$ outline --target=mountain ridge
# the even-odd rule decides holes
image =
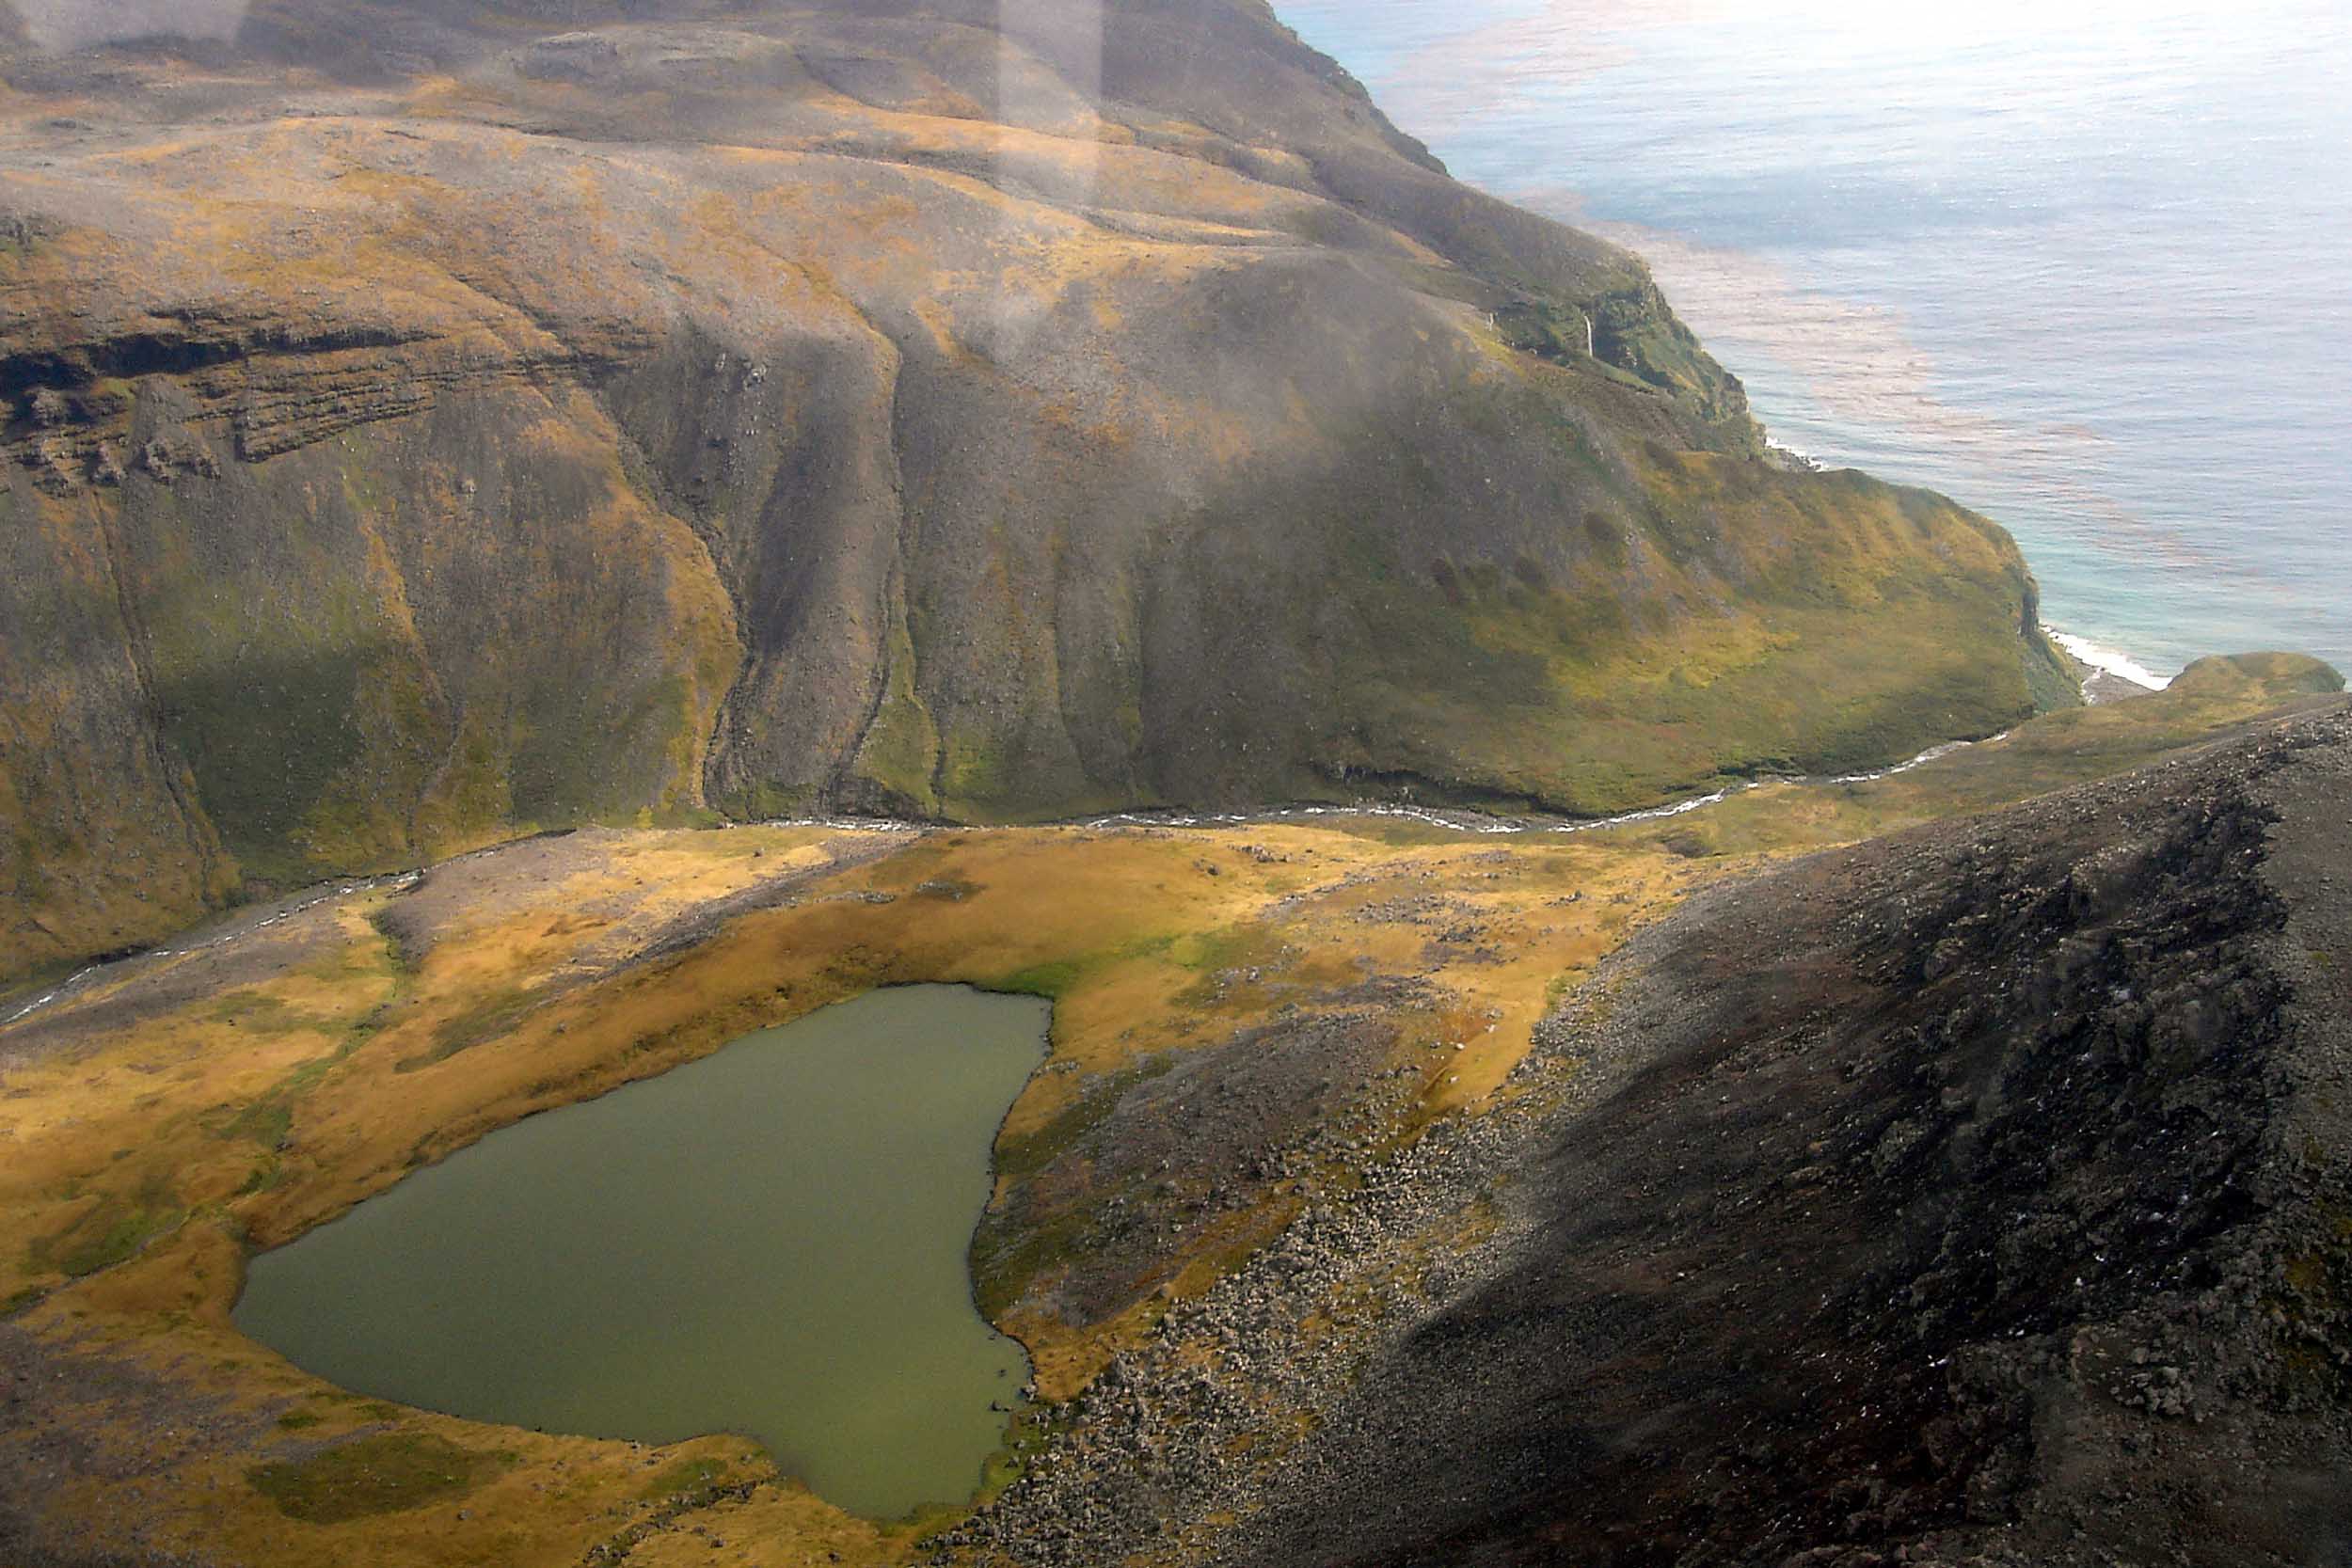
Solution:
[[[1046,1565],[1152,1557],[1226,1564],[1756,1564],[1786,1568],[2341,1560],[2352,1516],[2330,1481],[2352,1449],[2344,1404],[2346,1235],[2342,1101],[2352,725],[2339,701],[2126,774],[1724,879],[1629,940],[1565,996],[1494,1107],[1367,1167],[1217,1288],[1183,1302],[1088,1391],[1071,1424],[1083,1436],[956,1532],[952,1545]]]
[[[0,168],[0,428],[1,795],[19,832],[0,846],[0,976],[148,942],[232,897],[414,862],[566,823],[850,810],[1002,822],[1120,807],[1403,797],[1605,814],[1757,769],[1870,766],[2073,699],[2015,546],[1994,526],[1926,493],[1772,467],[1736,382],[1703,355],[1631,256],[1455,184],[1338,69],[1254,6],[1194,0],[1018,13],[970,5],[567,5],[524,9],[266,0],[236,38],[8,55],[12,147]]]

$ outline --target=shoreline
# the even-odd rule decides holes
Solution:
[[[2093,705],[2166,689],[2175,676],[2161,676],[2127,654],[2045,622],[2041,626],[2043,635],[2084,672],[2079,684],[2085,702]]]

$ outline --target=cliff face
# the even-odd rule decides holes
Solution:
[[[1604,1056],[1620,1040],[1641,1056],[1614,1091],[1539,1144],[1514,1208],[1525,1227],[1492,1271],[1414,1330],[1362,1392],[1377,1429],[1329,1445],[1359,1465],[1351,1508],[1279,1514],[1267,1561],[1416,1562],[1438,1540],[1446,1561],[2080,1561],[2326,1562],[2352,1551],[2352,1511],[2330,1481],[2346,1460],[2343,1082],[2352,732],[2340,716],[2185,765],[1851,853],[1707,901],[1626,954],[1613,997],[1589,996],[1559,1021],[1560,1039]],[[1375,1478],[1395,1464],[1425,1490],[1406,1519]]]
[[[1007,819],[1113,806],[1397,792],[1610,810],[1737,768],[1862,764],[2007,723],[2063,687],[2014,546],[1994,527],[1931,496],[1764,464],[1738,387],[1692,343],[1632,257],[1457,186],[1336,68],[1243,0],[998,8],[847,0],[807,11],[747,3],[412,5],[262,0],[225,39],[6,54],[0,238],[0,979],[163,934],[238,887],[407,863],[538,825],[840,807]]]
[[[1084,1397],[1067,1446],[979,1515],[962,1538],[1042,1565],[1150,1560],[1277,1565],[1558,1564],[1842,1568],[2340,1563],[2352,1552],[2352,1509],[2339,1481],[2352,1457],[2352,1188],[2343,1158],[2352,1010],[2352,721],[2340,704],[2154,768],[1810,859],[1707,891],[1617,951],[1553,1013],[1500,1103],[1364,1166],[1225,1282],[1176,1307]]]

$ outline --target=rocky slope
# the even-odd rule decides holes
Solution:
[[[1086,1398],[1073,1441],[957,1540],[1022,1563],[1161,1560],[1255,1564],[1574,1563],[1877,1568],[1886,1564],[2333,1564],[2352,1551],[2346,1368],[2352,1366],[2352,1196],[2341,1154],[2352,1058],[2352,721],[2341,707],[2159,768],[1830,855],[1706,894],[1622,950],[1551,1019],[1507,1109],[1442,1128],[1322,1206],[1217,1291],[1171,1313],[1146,1354],[1121,1363]]]
[[[161,935],[234,892],[429,857],[540,825],[840,807],[1014,819],[1118,804],[1400,793],[1607,810],[1740,768],[1863,764],[2003,724],[2066,692],[2014,546],[1994,526],[1931,496],[1769,466],[1736,384],[1697,349],[1632,257],[1465,190],[1254,0],[1023,6],[903,0],[537,0],[529,6],[262,0],[178,9],[192,37],[107,40],[30,6],[0,42],[0,980]]]
[[[0,1015],[0,1562],[581,1564],[901,1567],[929,1556],[1024,1564],[1518,1560],[2167,1563],[2340,1560],[2330,1476],[2344,1464],[2343,1019],[2352,723],[2334,671],[2276,654],[2201,661],[2163,692],[2060,713],[1880,779],[1780,783],[1599,832],[1332,814],[1212,824],[994,828],[799,825],[563,832],[255,907]],[[234,1332],[243,1263],[496,1129],[698,1058],[748,1032],[880,985],[944,980],[1054,996],[1052,1052],[999,1130],[996,1193],[971,1251],[977,1303],[1031,1349],[1036,1393],[993,1474],[1017,1484],[932,1538],[840,1513],[735,1438],[660,1448],[482,1425],[326,1386]]]

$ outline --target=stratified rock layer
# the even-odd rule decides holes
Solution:
[[[1769,466],[1737,384],[1701,353],[1632,257],[1456,185],[1342,73],[1248,0],[1056,6],[840,4],[415,5],[262,0],[235,40],[9,55],[0,178],[0,978],[159,936],[238,888],[409,863],[539,825],[827,807],[1014,819],[1130,804],[1404,794],[1607,811],[1744,768],[1861,765],[2007,723],[2065,689],[2015,547],[1995,527],[1930,495]]]

